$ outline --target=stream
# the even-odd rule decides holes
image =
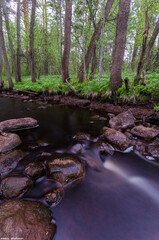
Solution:
[[[27,164],[32,161],[37,160],[42,152],[46,152],[51,154],[60,153],[67,153],[69,148],[76,143],[71,137],[78,132],[84,132],[90,134],[92,141],[89,143],[85,142],[85,151],[83,155],[78,157],[94,159],[92,161],[97,164],[98,168],[87,168],[85,179],[82,183],[67,192],[63,200],[56,206],[51,208],[57,227],[55,240],[159,240],[159,165],[157,161],[149,161],[138,153],[133,151],[125,152],[116,152],[112,155],[100,155],[95,146],[96,139],[100,134],[101,128],[107,124],[107,120],[102,121],[98,119],[91,118],[95,113],[91,113],[85,110],[60,106],[39,107],[37,103],[23,103],[21,99],[0,98],[0,121],[15,118],[32,117],[38,120],[39,128],[17,132],[23,141],[19,148],[28,154],[18,165],[13,173],[18,175]],[[55,183],[51,182],[46,176],[37,180],[32,189],[22,197],[22,199],[33,200],[44,202],[43,197],[46,190],[56,188]],[[39,148],[33,147],[40,143],[44,143]]]

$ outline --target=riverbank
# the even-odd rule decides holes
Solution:
[[[24,103],[31,102],[35,102],[39,104],[39,108],[44,109],[50,106],[54,105],[67,106],[89,110],[95,114],[95,118],[100,119],[106,119],[110,129],[114,129],[110,124],[111,119],[125,112],[130,111],[134,118],[134,122],[132,126],[128,126],[124,128],[123,127],[115,129],[116,130],[120,133],[120,132],[130,140],[129,146],[133,146],[134,149],[144,155],[149,159],[155,160],[159,158],[159,141],[158,134],[159,128],[158,124],[159,114],[154,112],[152,104],[146,105],[141,104],[137,106],[133,105],[134,104],[128,105],[114,105],[110,103],[101,103],[97,101],[94,101],[86,99],[80,99],[78,98],[60,95],[53,95],[53,92],[50,93],[46,92],[40,93],[28,91],[18,90],[13,90],[11,91],[7,89],[3,89],[1,92],[1,97],[8,97],[21,99]],[[132,133],[132,128],[136,126],[140,126],[145,127],[142,129],[144,133],[137,135]],[[154,128],[156,132],[157,132],[155,136],[149,137],[144,136],[147,130],[151,132]],[[120,150],[117,146],[116,150]],[[119,140],[121,137],[119,133]],[[118,141],[117,139],[113,141]],[[110,138],[108,141],[110,142]]]

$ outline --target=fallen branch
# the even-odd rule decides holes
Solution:
[[[79,97],[77,90],[69,83],[67,79],[66,78],[66,83],[71,91],[78,97]]]

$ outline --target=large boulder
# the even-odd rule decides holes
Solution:
[[[0,205],[0,239],[12,239],[35,240],[52,240],[54,235],[56,231],[56,226],[50,222],[52,219],[50,210],[44,205],[42,203],[29,201],[15,200],[13,201],[9,201],[4,203]]]
[[[38,127],[38,123],[37,120],[36,120],[32,118],[27,117],[27,118],[12,119],[1,122],[0,123],[0,131],[4,131],[8,132],[13,131],[24,129],[28,129]]]
[[[106,127],[103,128],[103,133],[100,137],[101,140],[105,140],[114,146],[115,148],[120,150],[123,151],[125,150],[130,146],[131,142],[128,138],[127,136],[120,132],[116,130]]]
[[[146,139],[150,139],[149,140],[154,138],[158,136],[156,135],[159,135],[159,130],[157,129],[146,127],[145,127],[141,125],[139,126],[137,126],[132,129],[131,132],[133,135]]]
[[[61,154],[61,155],[55,157],[48,161],[48,166],[49,174],[52,176],[50,177],[64,186],[69,186],[75,183],[78,183],[82,181],[85,175],[85,167],[83,163],[81,162],[79,158],[74,156],[70,155]]]
[[[0,133],[0,153],[6,152],[11,150],[15,148],[16,147],[21,144],[21,140],[19,136],[17,134],[9,133]]]
[[[16,167],[19,161],[20,161],[24,158],[26,154],[20,150],[13,150],[15,151],[8,152],[4,154],[0,155],[0,174],[4,174],[6,175]]]
[[[3,198],[8,199],[10,199],[22,196],[25,193],[30,189],[33,183],[32,180],[27,177],[13,176],[9,176],[11,177],[7,177],[2,180],[0,188],[0,192]]]
[[[132,111],[128,111],[121,113],[118,115],[110,119],[109,122],[110,127],[117,130],[123,130],[127,128],[133,127],[135,123],[135,119],[136,120],[132,113],[130,112]]]

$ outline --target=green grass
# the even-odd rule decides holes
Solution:
[[[129,72],[125,72],[122,77],[123,78],[128,77],[130,81],[130,90],[128,93],[125,88],[125,84],[121,85],[123,86],[117,90],[117,95],[121,100],[121,101],[126,103],[139,101],[154,100],[155,98],[159,98],[159,73],[147,73],[146,78],[146,86],[140,85],[135,86],[133,85],[134,73]],[[42,89],[49,90],[55,90],[63,92],[70,91],[70,90],[67,85],[62,82],[61,77],[60,75],[52,75],[54,76],[48,75],[50,76],[42,76],[39,78],[41,79],[36,81],[36,83],[32,83],[31,81],[31,77],[29,76],[30,77],[23,76],[22,78],[22,82],[20,83],[15,83],[14,81],[14,88],[23,90],[34,91],[38,92],[44,90]],[[76,76],[71,75],[71,80],[70,82],[74,87],[77,91],[79,91],[82,96],[95,92],[97,92],[101,94],[101,96],[109,98],[111,89],[109,87],[109,82],[110,76],[105,74],[103,74],[102,78],[100,83],[98,83],[98,75],[96,74],[94,79],[92,81],[86,80],[82,83],[78,83]],[[156,105],[156,109],[158,109],[158,105]]]

